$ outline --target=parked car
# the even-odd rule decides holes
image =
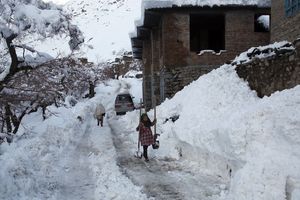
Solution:
[[[127,113],[125,112],[132,111],[135,109],[133,101],[131,95],[128,93],[121,93],[123,94],[118,94],[115,100],[115,110],[117,115],[123,115]]]

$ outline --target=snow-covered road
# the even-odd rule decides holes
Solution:
[[[158,130],[161,135],[160,140],[161,147],[157,150],[149,149],[150,162],[146,164],[143,160],[133,157],[137,147],[137,133],[135,129],[139,120],[139,111],[133,111],[122,117],[115,116],[114,107],[114,99],[119,92],[134,91],[141,87],[141,80],[112,80],[99,85],[96,89],[97,94],[95,98],[79,102],[73,107],[69,106],[57,108],[53,106],[48,108],[47,119],[43,121],[41,111],[26,116],[19,131],[12,144],[3,143],[0,147],[0,200],[74,200],[87,199],[91,200],[174,199],[197,199],[208,200],[241,199],[249,200],[252,195],[271,196],[280,188],[282,194],[299,196],[299,161],[298,157],[299,131],[299,87],[273,95],[272,97],[261,100],[250,98],[252,94],[246,86],[235,80],[235,76],[225,69],[220,69],[201,79],[188,87],[184,93],[179,93],[173,101],[169,101],[157,108]],[[195,88],[204,93],[201,105],[206,105],[203,109],[208,111],[198,113],[196,121],[189,121],[190,113],[198,104],[199,98],[191,98]],[[100,101],[106,108],[106,116],[103,127],[97,127],[93,114],[96,106]],[[233,115],[231,111],[235,109],[244,98],[253,103],[246,114]],[[216,93],[226,95],[222,104],[205,90],[208,83],[213,83]],[[240,163],[240,152],[244,147],[253,148],[253,152],[249,150],[250,160]],[[232,122],[240,121],[247,124],[242,126],[231,123],[226,126],[215,126],[221,116],[226,125],[229,115]],[[270,182],[268,190],[273,192],[258,193],[254,190]],[[179,112],[181,117],[175,123],[165,120]],[[217,122],[205,124],[211,118]],[[149,111],[149,118],[153,119],[153,112]],[[227,197],[231,191],[235,198]],[[235,90],[223,89],[224,85]],[[180,105],[182,102],[189,102],[190,98],[193,102]],[[231,96],[233,94],[240,94],[239,98]],[[238,102],[232,104],[232,97]],[[212,113],[219,117],[209,117]],[[212,125],[212,129],[206,129],[208,125]],[[248,146],[243,145],[245,138]],[[224,110],[224,104],[230,108]],[[196,128],[200,122],[204,125]],[[212,104],[206,108],[208,101]],[[270,149],[264,148],[267,143]],[[135,101],[141,97],[136,95]],[[221,80],[218,85],[215,80]],[[253,142],[253,147],[247,142]],[[286,182],[284,174],[288,175]],[[285,199],[283,198],[267,198],[271,199]],[[192,107],[186,109],[187,104]],[[266,198],[251,198],[255,199],[268,199]]]
[[[225,188],[227,183],[220,177],[206,175],[200,171],[195,171],[190,168],[179,161],[168,159],[158,159],[150,155],[150,162],[146,163],[141,159],[135,157],[132,153],[132,145],[129,138],[131,133],[133,132],[123,131],[126,130],[118,121],[119,118],[115,117],[110,120],[109,124],[112,130],[114,145],[118,153],[117,161],[123,173],[132,180],[134,184],[138,185],[143,187],[143,191],[147,194],[148,197],[153,197],[156,199],[175,199],[181,200],[185,199],[189,200],[208,199],[214,199],[215,195],[219,195]]]

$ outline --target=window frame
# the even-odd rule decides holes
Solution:
[[[226,50],[226,42],[225,31],[226,21],[226,17],[224,13],[195,13],[191,12],[193,13],[189,13],[189,36],[190,48],[189,50],[190,52],[199,54],[201,51],[206,50],[211,50],[217,53],[219,53],[225,50]],[[220,42],[220,47],[217,49],[215,49],[211,48],[212,44],[211,42],[209,43],[207,48],[200,48],[196,50],[197,49],[192,48],[192,40],[191,38],[193,34],[191,34],[196,32],[191,30],[195,30],[196,29],[192,28],[192,24],[198,23],[194,20],[200,17],[216,18],[214,20],[218,19],[219,18],[221,19],[219,23],[221,23],[218,25],[222,26],[222,33],[223,33],[221,37],[220,37],[222,42]],[[211,31],[212,29],[210,28],[206,29],[206,28],[201,29]],[[208,39],[207,41],[211,41],[208,36],[207,40]],[[195,22],[196,23],[193,23],[191,22]]]
[[[285,13],[286,17],[291,17],[295,15],[300,12],[300,0],[285,0],[285,6],[284,4],[285,9]]]

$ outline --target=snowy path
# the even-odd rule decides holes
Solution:
[[[96,184],[96,178],[93,173],[92,165],[88,158],[92,154],[96,154],[100,151],[92,146],[91,142],[93,137],[95,137],[92,131],[90,122],[88,122],[82,135],[77,144],[74,144],[74,149],[66,154],[64,169],[61,183],[62,187],[61,186],[57,196],[58,199],[92,199],[95,192]]]
[[[116,118],[110,120],[110,126],[112,130],[114,144],[116,148],[118,155],[117,161],[123,173],[132,180],[133,183],[140,186],[143,186],[143,190],[147,195],[149,197],[153,197],[156,199],[175,199],[182,200],[186,199],[190,200],[197,199],[213,199],[213,196],[219,194],[221,185],[225,185],[218,178],[206,176],[200,172],[191,171],[186,167],[184,167],[180,161],[165,160],[152,158],[149,163],[144,162],[143,159],[136,158],[129,152],[132,152],[130,142],[127,138],[127,136],[132,133],[127,132],[120,126]]]

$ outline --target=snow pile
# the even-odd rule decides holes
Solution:
[[[258,98],[255,92],[250,90],[246,82],[240,79],[234,69],[236,65],[226,65],[201,77],[176,94],[172,99],[166,101],[157,108],[158,120],[158,133],[160,133],[161,148],[155,153],[157,157],[173,159],[182,159],[188,165],[200,165],[199,170],[224,177],[227,175],[231,180],[230,188],[221,195],[219,199],[236,200],[265,199],[284,200],[288,197],[293,200],[300,199],[300,124],[300,86],[274,94],[270,97]],[[138,112],[128,114],[125,118],[121,119],[128,129],[134,130],[138,122]],[[244,53],[234,61],[240,63],[240,59],[249,58]],[[165,120],[175,116],[180,116],[176,121]],[[136,139],[136,133],[132,133],[132,144]],[[153,120],[153,110],[149,114]],[[276,44],[270,46],[274,47],[283,45]],[[271,47],[267,46],[262,49]]]
[[[145,195],[141,193],[141,188],[136,186],[126,177],[120,172],[116,162],[116,154],[113,144],[109,127],[106,125],[102,128],[97,127],[93,114],[97,103],[102,102],[107,109],[108,115],[113,111],[113,101],[119,90],[120,86],[119,81],[113,80],[102,84],[96,88],[97,96],[91,100],[78,103],[73,107],[60,107],[62,108],[49,107],[47,113],[48,119],[43,122],[41,112],[31,114],[25,118],[14,142],[10,145],[3,143],[0,146],[0,199],[14,200],[17,199],[27,200],[38,199],[89,199],[148,199]],[[127,79],[122,81],[127,83]]]

